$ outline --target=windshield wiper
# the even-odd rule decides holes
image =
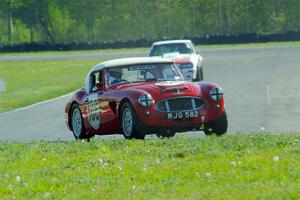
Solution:
[[[179,81],[181,80],[171,79],[158,79],[158,81]]]
[[[158,81],[158,79],[154,78],[149,78],[144,80],[146,81],[144,82],[151,82]]]

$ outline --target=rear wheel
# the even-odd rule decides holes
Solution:
[[[127,139],[134,139],[132,138],[139,139],[143,139],[145,138],[145,134],[143,130],[143,125],[141,125],[133,107],[132,106],[129,102],[127,102],[123,104],[121,111],[121,123],[124,137]]]
[[[217,120],[206,122],[204,126],[204,131],[206,135],[210,135],[215,134],[218,136],[220,136],[226,133],[227,132],[228,124],[226,111],[224,111],[224,112]]]
[[[78,104],[74,103],[71,109],[71,126],[73,134],[76,140],[81,139],[85,139],[89,140],[92,136],[85,133],[85,128],[84,126],[82,117],[81,112],[79,108]]]

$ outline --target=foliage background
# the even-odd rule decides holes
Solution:
[[[62,43],[66,44],[73,43],[92,43],[122,41],[129,41],[143,39],[195,37],[215,35],[230,35],[242,33],[280,33],[290,31],[300,31],[300,0],[154,0],[150,1],[142,0],[25,0],[0,0],[0,44],[5,45],[9,44],[32,43]]]

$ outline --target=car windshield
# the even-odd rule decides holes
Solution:
[[[169,44],[155,45],[152,49],[150,53],[150,56],[161,56],[165,54],[172,53],[186,54],[190,54],[194,52],[191,46],[188,45],[190,44],[184,43],[171,43],[173,44]]]
[[[127,66],[107,68],[106,71],[106,82],[109,88],[110,87],[114,85],[115,85],[131,83],[140,82],[164,81],[166,80],[171,81],[183,80],[183,79],[175,66],[171,63],[164,63],[162,64],[147,64]]]

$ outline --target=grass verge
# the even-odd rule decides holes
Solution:
[[[55,55],[60,54],[58,55],[83,54],[89,54],[93,53],[97,54],[108,53],[129,52],[148,52],[150,47],[149,45],[149,48],[128,48],[112,49],[90,50],[85,50],[63,51],[49,51],[35,52],[13,53],[0,53],[0,56],[23,56],[32,56]],[[197,47],[201,50],[213,49],[224,48],[242,48],[263,47],[270,47],[291,46],[300,46],[300,41],[289,41],[287,42],[278,42],[256,43],[234,44],[227,44],[205,45],[197,45]]]
[[[4,78],[6,85],[6,92],[0,93],[0,112],[8,111],[14,109],[52,98],[68,93],[82,87],[87,73],[94,64],[101,62],[100,60],[56,60],[54,61],[45,61],[23,62],[0,62],[0,78]]]
[[[0,199],[100,199],[235,199],[299,199],[300,171],[300,135],[263,135],[241,135],[218,137],[193,137],[179,136],[172,139],[163,139],[151,138],[143,141],[112,139],[96,139],[89,142],[34,142],[30,143],[8,142],[0,142]]]
[[[264,47],[276,47],[293,46],[300,46],[300,41],[292,41],[288,42],[276,42],[258,43],[254,43],[236,44],[229,44],[211,45],[198,45],[197,48],[198,46],[200,50],[203,49],[203,50],[214,49],[220,49],[243,48],[247,48]]]

